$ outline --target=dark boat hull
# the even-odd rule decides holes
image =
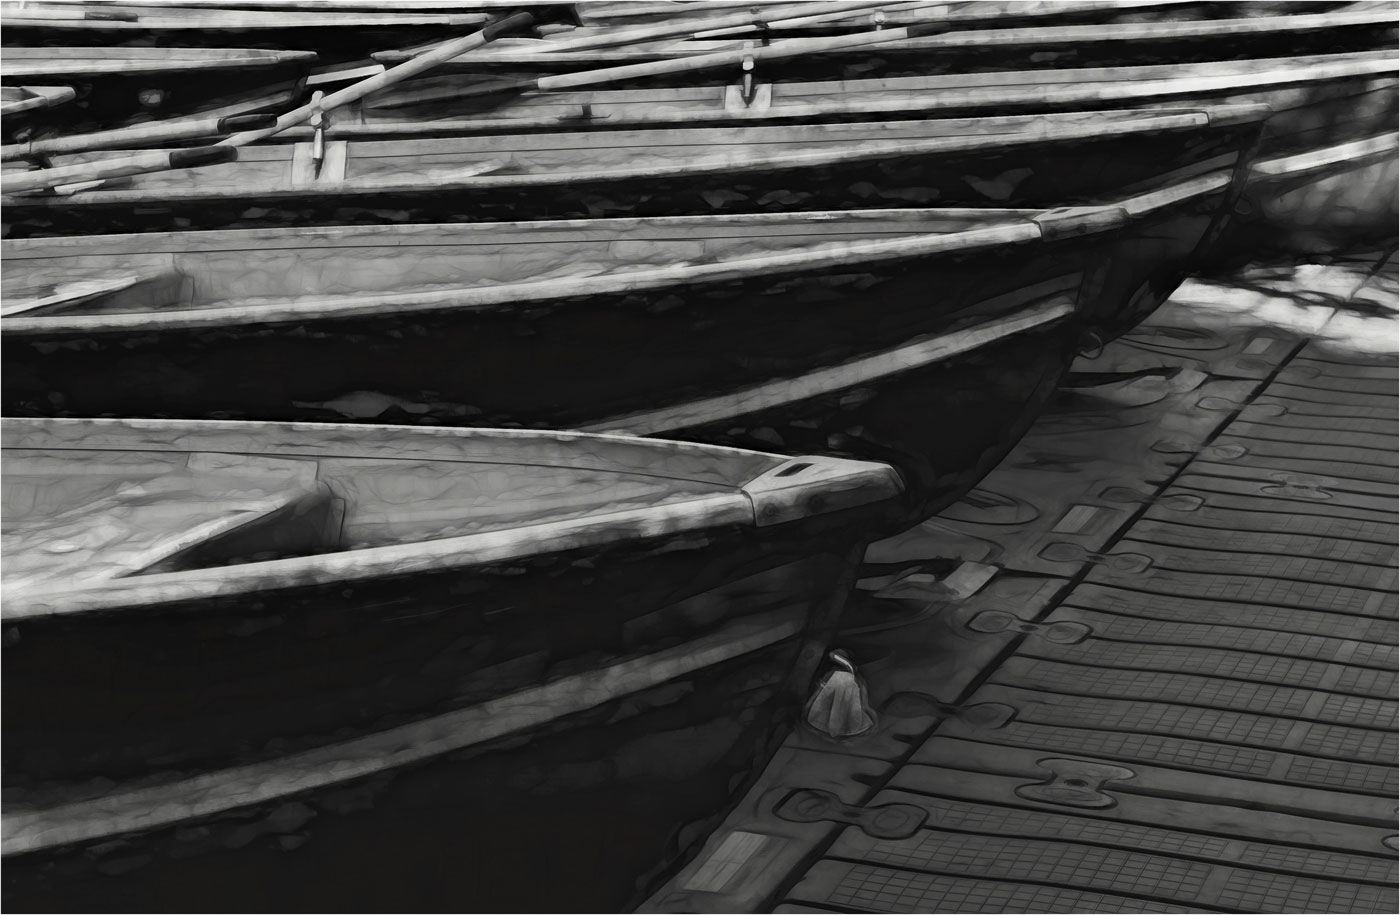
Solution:
[[[767,758],[794,720],[851,583],[866,520],[850,510],[753,533],[720,529],[703,536],[654,538],[606,555],[565,552],[473,574],[383,579],[79,618],[39,618],[7,624],[5,741],[8,839],[24,809],[114,790],[106,778],[137,778],[159,764],[169,779],[205,776],[264,793],[245,803],[61,844],[10,854],[4,868],[5,903],[20,910],[196,911],[218,909],[618,910],[647,892],[645,878],[679,855]],[[147,797],[146,804],[97,804],[97,819],[165,807]],[[567,861],[552,881],[532,880],[540,861]],[[334,769],[368,760],[371,768],[349,779]],[[267,786],[309,775],[299,790]],[[175,794],[198,806],[204,792],[176,790]],[[74,662],[55,670],[55,651]]]
[[[792,275],[765,275],[637,292],[557,300],[523,308],[457,310],[220,329],[5,337],[3,350],[5,410],[11,415],[138,416],[379,421],[619,431],[790,450],[804,441],[823,451],[893,462],[907,478],[907,519],[918,520],[937,510],[1006,453],[1090,331],[1105,339],[1134,324],[1174,287],[1224,204],[1225,189],[1153,213],[1112,232]]]

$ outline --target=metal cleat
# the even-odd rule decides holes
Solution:
[[[795,822],[813,822],[825,820],[858,826],[870,837],[884,839],[903,839],[914,835],[929,817],[925,809],[907,804],[888,804],[870,808],[844,804],[835,794],[828,791],[811,789],[798,789],[786,797],[774,810],[778,817]]]
[[[1074,759],[1050,758],[1036,761],[1038,765],[1052,773],[1051,777],[1041,783],[1020,786],[1014,792],[1022,798],[1043,803],[1093,809],[1109,808],[1118,804],[1115,798],[1101,790],[1109,781],[1135,778],[1136,773],[1128,768]]]
[[[1005,611],[984,611],[971,619],[966,625],[971,631],[990,633],[1014,631],[1035,636],[1056,644],[1076,644],[1082,642],[1092,634],[1092,629],[1085,624],[1067,621],[1048,623],[1040,623],[1027,621]]]

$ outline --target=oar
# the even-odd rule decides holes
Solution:
[[[106,10],[77,8],[72,10],[54,6],[27,8],[22,4],[7,4],[0,18],[15,20],[37,19],[41,20],[137,22],[139,17],[136,12],[119,9]]]
[[[281,84],[284,88],[272,91],[242,93],[229,102],[191,115],[88,133],[0,146],[0,161],[113,149],[149,149],[178,145],[183,141],[222,137],[233,133],[268,128],[276,123],[276,114],[256,113],[258,109],[271,109],[294,103],[305,89],[331,83],[361,79],[384,72],[385,68],[379,64],[364,65],[351,63],[315,68],[299,82]]]
[[[53,107],[73,100],[76,96],[76,91],[73,87],[23,86],[21,87],[4,87],[18,92],[27,93],[27,97],[13,98],[0,101],[0,112],[7,116],[44,108]]]
[[[978,3],[964,3],[965,8],[949,12],[946,4],[924,0],[909,0],[879,7],[880,12],[894,14],[901,19],[938,19],[960,27],[968,24],[1009,18],[1020,19],[1096,12],[1101,10],[1130,11],[1144,7],[1155,7],[1195,2],[1195,0],[1062,0],[1058,4],[1029,9],[1012,8],[1009,12],[998,5],[988,4],[982,9]],[[799,20],[769,21],[771,28],[795,28],[844,20],[850,17],[851,13],[816,14]],[[701,32],[692,37],[700,40],[740,36],[751,30],[738,28]],[[899,16],[900,12],[913,15]]]
[[[788,29],[851,20],[859,13],[868,11],[874,14],[891,14],[915,12],[920,15],[906,18],[929,19],[950,19],[946,4],[939,4],[923,0],[908,0],[908,2],[885,3],[860,10],[834,12],[827,7],[810,15],[788,17],[783,19],[769,16],[766,25],[773,29]],[[692,35],[697,40],[738,37],[751,33],[753,28],[740,26],[706,30]]]
[[[487,44],[503,33],[528,26],[534,21],[531,13],[520,12],[488,25],[478,32],[447,43],[418,57],[281,115],[272,127],[235,134],[221,141],[218,145],[239,147],[258,141],[338,107],[360,99],[369,94],[428,70],[441,63]]]
[[[238,157],[237,149],[229,147],[207,146],[190,149],[148,152],[107,160],[12,174],[4,177],[0,184],[5,193],[22,193],[117,177],[235,161]]]
[[[566,52],[630,44],[674,37],[686,37],[710,30],[751,27],[824,13],[842,15],[892,6],[869,0],[841,0],[841,2],[812,2],[779,6],[756,6],[743,12],[723,14],[701,20],[664,22],[656,25],[617,30],[607,30],[586,35],[582,37],[548,42],[543,49],[552,52]],[[893,6],[904,6],[908,3],[898,2]]]
[[[88,134],[39,140],[0,146],[0,161],[68,154],[108,149],[161,147],[179,141],[228,135],[235,132],[268,128],[276,123],[276,115],[265,113],[191,119],[177,122],[151,123]]]
[[[828,38],[790,39],[764,46],[751,47],[578,72],[522,79],[507,79],[477,86],[466,87],[453,94],[453,98],[479,97],[511,92],[544,91],[582,87],[652,76],[707,69],[733,64],[748,66],[750,61],[781,59],[829,51],[884,44],[937,34],[947,29],[942,23],[924,23],[894,29],[878,30]]]

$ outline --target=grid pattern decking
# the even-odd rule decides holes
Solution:
[[[1189,461],[1104,553],[1149,556],[1147,569],[1090,558],[1075,586],[1037,620],[1087,625],[1089,636],[1071,645],[1028,636],[984,677],[967,702],[997,702],[1017,709],[1010,720],[988,728],[936,727],[910,760],[941,759],[921,780],[895,779],[877,801],[923,805],[931,815],[922,829],[907,839],[878,839],[853,828],[842,829],[815,865],[788,882],[779,909],[890,912],[1218,911],[1389,912],[1397,908],[1394,802],[1396,787],[1396,518],[1386,504],[1395,491],[1395,365],[1355,359],[1304,345],[1214,439],[1248,449],[1236,459],[1216,447]],[[1052,778],[1035,760],[1050,757],[1131,768],[1139,774],[1098,786],[1118,803],[1112,813],[1088,812],[1013,790]],[[1182,807],[1182,818],[1172,823],[1134,822],[1137,797]],[[1182,492],[1204,499],[1192,513],[1164,508],[1164,500]],[[1252,782],[1259,798],[1246,806],[1223,787]],[[1217,804],[1221,818],[1202,824],[1185,813]],[[1348,848],[1329,847],[1325,838],[1353,829]],[[1272,816],[1295,827],[1274,829]]]

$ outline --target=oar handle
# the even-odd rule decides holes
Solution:
[[[238,158],[238,149],[230,147],[207,146],[169,151],[145,152],[119,158],[13,174],[4,178],[0,190],[9,194],[51,189],[59,186],[180,168],[188,168],[233,161]]]
[[[262,129],[275,125],[278,116],[269,113],[230,115],[216,119],[214,126],[214,134],[224,135],[240,131]]]
[[[232,115],[223,117],[196,119],[177,124],[145,124],[86,135],[53,138],[0,146],[0,161],[5,161],[94,151],[106,149],[136,148],[171,144],[179,141],[226,135],[239,131],[258,130],[273,126],[277,120],[277,115],[265,113]]]

